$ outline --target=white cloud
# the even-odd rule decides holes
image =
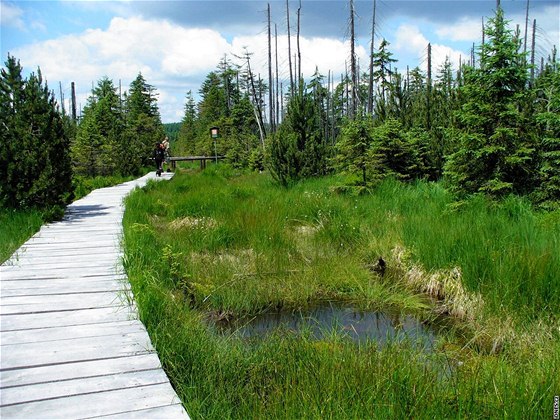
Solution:
[[[22,19],[23,14],[23,10],[16,6],[7,2],[1,1],[0,4],[0,24],[7,26],[12,26],[25,31],[25,25]]]
[[[419,67],[426,71],[427,69],[427,47],[430,42],[422,33],[419,28],[413,25],[403,24],[397,29],[396,33],[395,50],[400,53],[416,55],[419,59]],[[454,67],[458,68],[460,58],[465,59],[467,56],[465,52],[459,51],[445,45],[431,43],[432,55],[432,67],[433,71],[437,70],[445,61],[447,57]]]
[[[349,61],[350,53],[350,45],[349,41],[344,42],[335,38],[315,37],[310,38],[300,37],[300,44],[302,63],[302,72],[305,78],[309,77],[315,73],[316,69],[325,76],[329,70],[337,75],[345,72],[345,61]],[[232,52],[241,57],[246,46],[248,52],[253,54],[251,58],[251,65],[254,73],[260,73],[263,78],[268,78],[268,42],[266,34],[253,36],[235,37],[232,42]],[[278,54],[280,78],[286,82],[289,78],[288,41],[286,35],[278,38]],[[368,56],[364,47],[356,45],[356,54],[361,63],[366,63]],[[297,58],[293,57],[297,54],[297,40],[294,35],[291,39],[292,67],[295,67]],[[274,38],[273,41],[272,59],[275,60],[274,51]]]
[[[560,4],[543,7],[536,12],[530,8],[529,14],[528,41],[528,50],[530,48],[533,20],[536,19],[537,27],[536,42],[537,46],[536,50],[540,50],[547,55],[555,44],[557,48],[560,44]],[[524,37],[525,27],[525,14],[518,14],[507,18],[512,20],[510,25],[513,29],[518,24],[521,32],[521,36]]]
[[[96,28],[20,47],[14,51],[14,56],[19,59],[26,70],[30,71],[40,67],[51,88],[58,88],[58,81],[62,82],[67,104],[70,93],[70,84],[73,80],[76,84],[78,100],[84,106],[92,85],[106,75],[118,86],[120,79],[124,91],[140,71],[160,94],[158,103],[164,122],[179,121],[183,115],[185,93],[190,89],[196,94],[207,74],[215,69],[225,54],[235,63],[242,64],[233,54],[242,55],[244,46],[252,53],[251,62],[252,70],[267,81],[268,77],[267,35],[263,34],[235,37],[229,42],[218,31],[204,28],[186,28],[164,20],[151,20],[140,17],[114,17],[106,29]],[[310,77],[317,68],[325,76],[330,69],[337,76],[345,71],[345,64],[350,54],[350,43],[332,38],[309,38],[301,37],[302,71],[305,77]],[[280,78],[285,82],[289,79],[287,38],[283,36],[278,39]],[[357,45],[356,53],[364,68],[368,55],[364,47]],[[296,38],[292,38],[292,54],[296,53]]]
[[[182,113],[182,104],[176,104],[175,96],[184,97],[185,92],[175,92],[173,88],[160,88],[155,81],[166,81],[165,85],[181,85],[180,81],[191,77],[201,78],[214,69],[223,55],[231,50],[231,46],[217,31],[193,28],[187,29],[165,21],[148,20],[137,17],[127,18],[115,17],[111,21],[107,29],[90,29],[78,34],[68,35],[53,39],[28,45],[15,50],[14,55],[19,59],[26,70],[34,70],[39,66],[44,76],[49,80],[51,88],[60,80],[64,86],[70,86],[70,82],[75,81],[79,97],[87,95],[91,88],[92,81],[95,83],[105,75],[114,80],[115,84],[121,79],[124,91],[140,71],[150,84],[154,84],[160,93],[160,108],[165,119],[175,119],[175,112],[169,107],[175,104]]]
[[[482,20],[478,19],[463,17],[456,22],[438,27],[435,31],[440,38],[447,39],[453,41],[476,41],[477,39],[481,39]]]

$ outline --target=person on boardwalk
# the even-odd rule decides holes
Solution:
[[[160,177],[163,170],[162,165],[165,158],[165,148],[163,144],[159,142],[157,142],[154,151],[154,158],[156,166],[156,175]]]
[[[170,160],[170,145],[169,140],[167,136],[166,135],[162,143],[164,148],[164,155],[165,161],[167,165],[167,172],[170,172],[169,164]]]

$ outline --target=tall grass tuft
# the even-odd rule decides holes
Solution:
[[[0,209],[0,263],[4,262],[31,236],[38,231],[46,219],[42,211],[36,209],[26,210]]]

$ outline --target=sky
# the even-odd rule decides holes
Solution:
[[[197,99],[200,86],[210,71],[214,71],[225,56],[234,64],[244,64],[238,57],[245,51],[251,52],[251,69],[267,80],[267,2],[258,0],[247,1],[231,0],[162,0],[158,1],[124,0],[120,1],[0,0],[0,45],[3,66],[9,54],[20,60],[26,74],[37,71],[38,67],[59,100],[61,89],[67,111],[71,92],[71,82],[75,82],[78,106],[84,107],[93,85],[106,75],[125,91],[140,72],[158,92],[158,103],[163,122],[179,122],[184,114],[185,95],[190,90]],[[384,38],[390,43],[388,49],[398,61],[395,65],[400,71],[418,66],[425,71],[427,67],[427,45],[431,42],[434,73],[447,56],[456,69],[460,59],[468,59],[473,43],[480,46],[482,20],[493,16],[497,0],[376,0],[375,47]],[[308,77],[318,69],[325,77],[329,71],[340,77],[350,56],[349,31],[349,2],[345,0],[302,0],[301,5],[301,28],[300,43],[303,75]],[[529,0],[529,47],[533,22],[536,18],[536,60],[549,55],[554,45],[560,46],[560,2],[556,0]],[[362,70],[366,70],[369,60],[373,1],[356,1],[356,53]],[[277,30],[280,79],[286,87],[289,79],[286,0],[270,0],[271,19]],[[500,0],[512,30],[518,23],[524,36],[526,0]],[[299,1],[290,1],[290,25],[292,33],[292,55],[295,51],[295,38]]]

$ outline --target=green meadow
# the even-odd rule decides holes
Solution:
[[[307,180],[287,189],[276,185],[268,175],[237,171],[226,165],[211,166],[202,172],[182,169],[170,182],[153,182],[127,198],[124,225],[125,266],[141,316],[172,382],[192,418],[479,418],[484,417],[551,418],[554,395],[560,394],[560,213],[536,213],[526,201],[513,197],[497,203],[478,197],[456,204],[441,184],[420,182],[407,185],[389,179],[368,195],[337,194],[344,180],[338,177]],[[218,333],[215,323],[250,318],[267,312],[304,310],[322,302],[335,302],[368,311],[388,311],[414,317],[437,332],[433,349],[422,348],[410,340],[390,341],[382,347],[374,340],[357,343],[335,327],[318,338],[306,329],[298,333],[280,329],[258,338],[244,338],[234,332]]]

